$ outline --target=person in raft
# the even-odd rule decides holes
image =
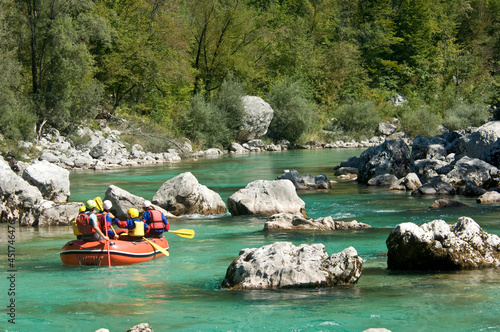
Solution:
[[[96,203],[92,200],[87,200],[85,203],[86,210],[80,213],[76,219],[76,223],[79,231],[82,235],[81,239],[84,241],[88,241],[109,240],[108,236],[104,235],[99,226],[95,212],[96,210]]]
[[[150,201],[145,200],[142,205],[144,212],[142,216],[142,220],[149,226],[149,229],[145,236],[151,238],[158,238],[162,237],[163,232],[168,232],[169,228],[169,222],[167,218],[163,214],[161,211],[155,210]]]
[[[143,223],[141,219],[139,219],[139,211],[135,208],[129,208],[127,212],[127,221],[118,221],[118,226],[122,228],[128,228],[128,234],[119,235],[121,240],[132,240],[135,238],[140,237],[142,238],[149,228],[147,224]]]
[[[99,225],[102,231],[107,233],[106,235],[110,238],[117,239],[119,233],[126,232],[123,230],[114,231],[112,227],[113,223],[119,227],[119,221],[110,211],[112,204],[108,199],[103,202],[103,211],[98,216]]]

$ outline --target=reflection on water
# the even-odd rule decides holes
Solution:
[[[65,242],[73,238],[71,227],[18,228],[16,242],[19,292],[17,296],[19,331],[94,331],[102,327],[115,331],[125,331],[136,324],[147,322],[157,331],[252,331],[259,330],[362,331],[371,327],[384,327],[394,331],[466,331],[499,330],[500,276],[498,269],[444,273],[404,273],[387,271],[385,242],[392,228],[399,223],[409,221],[421,224],[438,218],[454,224],[461,215],[471,216],[488,232],[500,234],[497,205],[479,206],[473,198],[455,197],[470,206],[466,209],[444,210],[428,209],[436,197],[413,197],[403,192],[389,192],[382,188],[370,188],[341,180],[329,191],[298,193],[306,203],[306,212],[312,217],[333,216],[337,219],[356,220],[372,225],[372,229],[321,232],[317,231],[263,231],[265,218],[258,216],[193,216],[171,220],[172,229],[190,228],[196,231],[195,239],[185,239],[171,233],[167,235],[170,245],[170,256],[142,264],[109,268],[64,266],[59,259],[59,252]],[[102,172],[73,172],[71,176],[71,201],[80,201],[97,196],[103,197],[108,185],[113,184],[140,196],[150,199],[163,182],[185,171],[191,171],[202,184],[219,193],[224,200],[237,190],[258,179],[272,180],[286,169],[296,169],[302,174],[325,174],[333,180],[333,166],[362,150],[321,150],[254,154],[250,156],[229,156],[215,160],[199,160],[159,166],[122,169]],[[322,243],[330,255],[353,245],[364,260],[364,270],[358,284],[325,289],[252,290],[232,291],[220,287],[228,266],[242,248],[257,248],[277,241],[289,241],[296,245]],[[4,267],[7,259],[5,251],[0,251],[0,261]],[[0,327],[12,330],[3,318]],[[5,234],[6,225],[0,225],[0,234]],[[5,283],[1,282],[1,292],[5,295]]]

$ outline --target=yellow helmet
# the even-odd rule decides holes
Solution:
[[[127,213],[129,214],[131,218],[137,218],[139,215],[139,213],[137,209],[135,208],[132,208],[128,209]]]
[[[81,206],[79,209],[79,213],[81,213],[85,211],[86,211],[86,207],[85,206]]]

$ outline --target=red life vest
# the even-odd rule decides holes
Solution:
[[[150,230],[163,230],[165,229],[165,225],[163,221],[163,217],[161,212],[157,210],[147,210],[150,214],[150,220],[146,223],[150,226]]]
[[[84,212],[80,213],[78,217],[76,218],[76,222],[78,229],[82,235],[86,235],[95,233],[95,231],[94,227],[90,224],[89,216],[90,215]]]
[[[108,222],[106,217],[108,213],[109,212],[101,212],[103,213],[96,214],[100,229],[104,232],[109,231],[111,231],[111,226],[112,226],[111,222]]]

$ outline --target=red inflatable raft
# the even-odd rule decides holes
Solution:
[[[66,243],[63,247],[60,253],[60,257],[63,263],[69,265],[100,266],[108,266],[108,247],[106,241],[95,241],[87,242],[80,240],[73,240]],[[144,240],[131,241],[117,240],[109,240],[109,247],[110,261],[112,266],[121,265],[128,265],[145,262],[161,257],[166,256],[161,251],[152,244]],[[163,237],[161,238],[148,238],[149,241],[166,250],[170,249],[167,239]]]

